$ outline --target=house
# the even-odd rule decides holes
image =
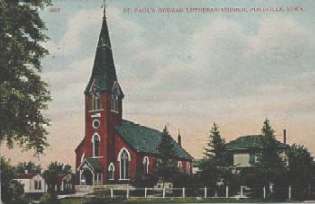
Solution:
[[[162,134],[159,130],[154,129],[140,125],[134,122],[123,119],[123,104],[124,94],[118,82],[113,57],[106,18],[104,9],[104,15],[91,76],[85,90],[85,136],[75,150],[76,156],[76,183],[82,185],[92,185],[113,184],[130,183],[131,179],[135,178],[137,169],[142,169],[144,174],[150,175],[154,174],[155,169],[158,156],[158,146],[161,142]],[[181,144],[181,135],[178,136],[179,142],[172,140],[175,152],[174,157],[178,162],[178,167],[184,172],[190,174],[192,171],[192,156],[184,150]]]
[[[24,188],[24,192],[27,194],[38,194],[47,192],[47,185],[44,178],[39,174],[31,173],[27,173],[26,171],[26,173],[18,175],[16,179],[13,180],[15,180],[22,184]]]
[[[263,136],[261,135],[246,135],[248,136],[243,136],[236,138],[238,139],[233,140],[226,144],[226,150],[231,153],[233,161],[233,165],[239,168],[242,168],[251,167],[257,162],[257,158],[260,151],[263,146]],[[283,140],[283,144],[280,141],[276,141],[278,142],[278,146],[281,152],[281,156],[284,158],[286,157],[285,150],[289,147],[286,143],[286,130],[284,130]]]

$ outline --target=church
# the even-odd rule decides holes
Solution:
[[[75,150],[76,156],[76,172],[78,185],[91,185],[120,184],[129,183],[136,175],[137,169],[142,168],[143,174],[150,175],[154,174],[155,169],[158,156],[159,156],[158,147],[161,141],[162,133],[158,130],[143,126],[131,121],[123,119],[123,104],[124,94],[118,82],[112,52],[105,12],[104,8],[104,15],[100,34],[96,51],[94,63],[91,76],[84,92],[85,98],[85,136]],[[178,134],[178,142],[172,139],[175,153],[174,159],[176,159],[179,170],[188,174],[192,174],[192,157],[188,152],[184,150],[181,144],[181,136]]]

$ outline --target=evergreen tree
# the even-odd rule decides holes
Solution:
[[[225,141],[221,136],[219,129],[216,123],[213,123],[213,125],[210,131],[209,137],[209,141],[205,149],[204,156],[204,158],[200,161],[199,165],[200,173],[199,173],[202,180],[204,181],[205,185],[214,187],[217,183],[219,180],[224,179],[226,183],[227,181],[226,179],[230,177],[230,171],[228,168],[228,159],[227,154],[225,150]]]
[[[279,183],[285,175],[286,173],[285,165],[285,161],[281,158],[280,154],[285,150],[279,148],[279,142],[275,138],[274,131],[272,128],[268,119],[267,118],[264,122],[262,129],[262,137],[263,135],[262,144],[262,148],[260,154],[258,154],[258,159],[257,167],[258,175],[260,175],[262,180],[262,185],[266,186],[267,194],[271,194],[269,186],[272,182],[272,184],[279,185]]]
[[[178,172],[177,163],[177,162],[174,157],[175,153],[173,140],[172,139],[168,132],[166,126],[163,130],[162,137],[161,141],[158,147],[159,157],[157,160],[157,164],[156,173],[159,178],[163,183],[163,186],[165,181],[172,181],[174,177],[174,175]]]
[[[269,168],[272,167],[278,167],[278,166],[283,164],[282,158],[280,156],[281,151],[282,151],[279,147],[279,143],[275,138],[274,131],[272,128],[268,119],[266,119],[263,126],[262,130],[263,140],[263,146],[261,154],[260,161],[259,159],[261,165]]]
[[[215,159],[218,166],[219,165],[223,165],[226,163],[225,156],[226,155],[225,148],[225,141],[221,136],[219,129],[216,123],[213,123],[213,125],[210,131],[209,137],[209,141],[206,148],[205,149],[205,157],[208,159]]]
[[[49,38],[43,33],[46,29],[45,25],[38,13],[39,9],[49,5],[50,0],[0,0],[0,11],[1,15],[0,20],[0,94],[0,142],[5,142],[12,149],[14,142],[27,149],[33,149],[38,153],[42,153],[47,143],[46,134],[47,136],[46,127],[49,123],[48,119],[44,116],[42,111],[47,108],[47,103],[50,99],[49,92],[47,88],[47,84],[42,80],[39,74],[41,71],[41,59],[49,53],[41,44]]]
[[[288,178],[289,182],[292,187],[293,191],[293,198],[297,199],[301,199],[306,198],[308,193],[308,188],[311,183],[311,179],[313,175],[312,162],[313,164],[313,158],[308,150],[302,145],[293,144],[288,150],[287,154],[288,158]]]
[[[144,165],[143,167],[143,162],[139,161],[138,165],[137,165],[135,177],[132,182],[134,186],[140,188],[149,187],[153,187],[156,183],[158,179],[155,175],[145,174]]]

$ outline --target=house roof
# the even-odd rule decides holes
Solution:
[[[250,150],[261,149],[263,146],[263,136],[261,135],[248,135],[246,136],[242,136],[226,144],[226,149],[230,151],[246,150]],[[280,148],[285,148],[288,146],[278,141],[277,142]]]
[[[39,174],[34,173],[30,173],[24,174],[26,173],[22,174],[18,174],[17,176],[17,179],[31,179],[35,176]]]
[[[162,134],[160,131],[150,128],[139,125],[132,122],[131,121],[123,120],[121,124],[120,125],[116,127],[116,129],[120,136],[131,146],[138,152],[148,153],[153,154],[158,154],[158,146],[161,142]],[[192,156],[183,149],[177,142],[173,139],[171,140],[174,145],[174,150],[177,158],[188,160],[192,160]]]
[[[102,26],[97,47],[92,73],[90,80],[85,90],[85,94],[89,93],[90,89],[94,87],[96,92],[107,91],[111,91],[113,84],[117,79],[114,63],[109,35],[108,28],[106,20],[105,10],[104,9],[104,14]]]

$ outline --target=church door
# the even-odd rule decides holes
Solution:
[[[85,182],[85,185],[92,185],[93,183],[93,175],[90,170],[86,169],[85,169],[82,174],[82,177]]]

